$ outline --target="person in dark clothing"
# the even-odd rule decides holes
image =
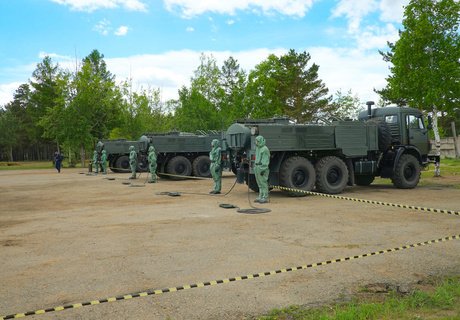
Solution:
[[[63,161],[63,157],[57,150],[54,154],[54,157],[55,167],[58,172],[59,174],[61,170],[62,159]]]

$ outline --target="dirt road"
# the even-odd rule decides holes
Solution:
[[[238,184],[228,196],[209,196],[212,181],[197,180],[175,181],[162,179],[156,184],[144,184],[145,176],[136,181],[134,187],[124,184],[128,175],[118,174],[88,176],[75,169],[65,169],[59,174],[51,170],[0,171],[0,255],[2,262],[0,277],[0,316],[58,306],[70,303],[78,303],[153,289],[162,289],[280,269],[345,257],[460,234],[460,216],[432,213],[313,196],[290,198],[278,191],[271,192],[270,214],[241,214],[232,209],[219,208],[219,203],[231,203],[243,208],[249,208],[247,186]],[[384,283],[395,287],[406,288],[429,275],[460,274],[460,239],[344,262],[259,278],[55,312],[27,317],[38,319],[243,319],[262,314],[273,308],[291,305],[314,305],[346,299],[354,292],[367,284]],[[359,198],[445,209],[460,210],[460,190],[450,187],[450,182],[459,183],[460,176],[441,179],[435,185],[408,190],[398,190],[386,185],[347,188],[342,195]],[[229,173],[223,180],[224,192],[232,186],[234,179]],[[165,191],[180,191],[183,195],[176,197],[156,194]],[[249,195],[252,201],[256,196],[252,191]]]

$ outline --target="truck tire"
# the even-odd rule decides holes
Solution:
[[[111,159],[113,160],[109,160],[109,168],[112,172],[116,173],[120,173],[121,171],[115,168],[115,165],[116,159]],[[91,167],[91,164],[90,165]]]
[[[411,189],[416,187],[419,181],[420,177],[421,170],[420,165],[417,159],[413,155],[407,154],[403,154],[396,165],[392,180],[394,186],[401,189]]]
[[[245,176],[245,181],[248,186],[251,190],[255,192],[259,192],[259,188],[254,174],[248,174],[246,175]]]
[[[232,162],[231,166],[231,170],[236,177],[238,170],[238,168],[235,163]]]
[[[115,162],[115,167],[118,172],[126,173],[130,172],[129,158],[127,155],[123,155],[119,157],[118,157]]]
[[[348,181],[348,170],[346,164],[339,158],[335,156],[328,156],[319,160],[316,165],[316,185],[317,191],[324,193],[331,194],[337,194],[342,192],[346,186]]]
[[[166,170],[168,174],[170,174],[182,176],[190,176],[192,172],[192,167],[190,162],[186,157],[182,156],[174,156],[167,164]],[[173,179],[182,179],[179,177],[170,177]]]
[[[310,161],[303,157],[295,156],[287,159],[283,162],[280,168],[279,180],[281,186],[294,189],[300,189],[306,191],[311,191],[315,184],[315,170],[313,166]],[[290,196],[297,197],[306,196],[306,193],[289,191],[284,191]]]
[[[359,186],[368,186],[374,181],[375,177],[376,176],[370,175],[356,175],[355,178],[355,184]]]
[[[210,162],[211,164],[209,157],[205,155],[201,155],[194,159],[194,160],[192,164],[193,171],[193,175],[199,177],[211,177],[210,168]]]
[[[137,169],[138,172],[147,172],[149,171],[149,167],[148,160],[145,158],[138,160]]]
[[[391,132],[389,127],[387,123],[381,120],[376,119],[372,119],[368,121],[374,123],[377,125],[378,133],[378,146],[379,150],[383,152],[386,151],[391,144],[392,137],[391,136]]]

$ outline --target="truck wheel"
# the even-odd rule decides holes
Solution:
[[[306,191],[311,191],[315,183],[315,170],[313,166],[310,161],[303,157],[295,156],[287,159],[281,164],[279,179],[280,177],[280,185],[284,187],[295,189],[300,189]],[[306,196],[306,193],[289,191],[284,191],[290,196],[297,197]]]
[[[115,168],[115,162],[117,161],[111,160],[109,162],[109,168],[112,172],[116,173],[120,173],[120,171],[119,170]]]
[[[335,156],[328,156],[321,159],[316,165],[316,187],[319,192],[330,194],[337,194],[342,192],[346,186],[348,181],[348,170],[346,164],[339,158]]]
[[[248,186],[251,190],[255,192],[259,192],[259,188],[254,174],[248,174],[246,175],[245,176],[245,181]]]
[[[199,177],[211,177],[210,168],[210,160],[208,156],[202,155],[194,159],[192,166],[193,168],[193,175]]]
[[[378,146],[379,150],[383,152],[386,151],[391,144],[392,137],[391,136],[391,132],[389,127],[387,123],[383,121],[375,119],[372,119],[368,121],[377,124],[378,134]]]
[[[394,186],[398,188],[405,189],[411,189],[416,187],[419,181],[421,169],[418,161],[413,155],[407,154],[403,154],[396,165],[395,170],[392,181]]]
[[[145,172],[149,171],[149,167],[148,162],[146,158],[139,160],[137,166],[137,171],[140,172]]]
[[[186,157],[182,156],[175,156],[168,162],[167,167],[167,173],[175,175],[186,176],[190,176],[192,172],[192,167],[190,162]],[[179,177],[170,177],[173,179],[182,179]]]
[[[118,157],[116,161],[115,162],[115,168],[121,172],[125,173],[129,172],[130,168],[129,162],[129,158],[127,155],[123,155],[119,157]]]
[[[356,185],[361,186],[367,186],[371,184],[374,180],[375,176],[371,175],[356,175],[355,177],[355,181]]]
[[[237,176],[238,168],[236,164],[232,162],[231,166],[231,170],[235,176],[236,174]]]

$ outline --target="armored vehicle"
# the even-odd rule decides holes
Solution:
[[[255,137],[260,134],[265,138],[267,146],[271,152],[269,181],[270,185],[309,191],[314,189],[319,192],[330,194],[341,193],[347,185],[357,185],[366,186],[372,183],[376,176],[391,179],[396,188],[414,188],[419,183],[421,168],[434,161],[434,157],[428,155],[430,144],[422,113],[417,109],[397,107],[371,108],[372,102],[368,102],[368,110],[359,114],[359,121],[335,121],[325,124],[297,124],[285,118],[262,120],[249,120],[237,121],[229,127],[226,133],[226,139],[233,163],[244,176],[246,182],[252,190],[258,191],[253,170],[255,158]],[[289,190],[288,195],[301,196],[306,194]]]
[[[197,134],[178,132],[170,132],[166,133],[146,133],[140,137],[139,141],[130,141],[122,139],[116,140],[103,140],[98,142],[97,147],[98,151],[106,150],[107,156],[111,170],[115,172],[129,172],[129,146],[134,146],[138,156],[138,171],[143,172],[148,171],[148,150],[151,145],[154,145],[157,155],[157,167],[158,172],[174,175],[206,177],[210,177],[210,166],[209,153],[211,149],[211,141],[214,139],[222,139],[222,133],[218,132],[203,133]]]

